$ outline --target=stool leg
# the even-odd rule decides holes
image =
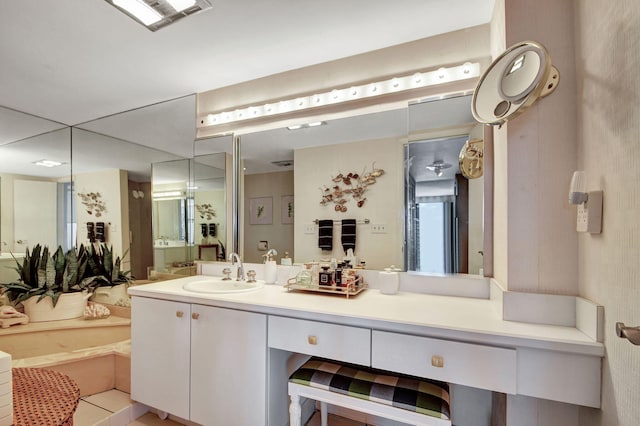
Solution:
[[[328,416],[327,403],[323,401],[320,401],[321,422],[321,426],[328,426]]]
[[[293,394],[289,396],[291,400],[289,408],[289,422],[290,426],[301,426],[301,411],[300,398],[298,394]]]

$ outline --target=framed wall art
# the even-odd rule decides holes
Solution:
[[[249,207],[250,211],[250,225],[265,225],[272,224],[273,220],[272,216],[273,210],[273,197],[259,197],[257,198],[251,198]]]
[[[281,202],[281,224],[294,224],[294,195],[287,195],[282,197]]]

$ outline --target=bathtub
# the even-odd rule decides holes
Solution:
[[[5,329],[0,329],[0,339],[3,351],[12,354],[12,367],[34,367],[52,369],[68,375],[78,383],[82,396],[94,394],[115,388],[125,392],[130,392],[130,319],[111,315],[108,319],[90,320],[78,319],[33,323],[22,325],[15,325]]]

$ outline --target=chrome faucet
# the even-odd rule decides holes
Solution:
[[[237,275],[236,281],[244,281],[245,279],[244,270],[242,262],[239,255],[237,253],[233,252],[229,254],[228,260],[231,262],[232,266],[235,265],[236,261],[238,262]]]

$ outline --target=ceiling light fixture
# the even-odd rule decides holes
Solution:
[[[124,10],[139,20],[146,26],[148,26],[161,20],[162,19],[162,15],[156,11],[142,0],[113,0],[113,4]]]
[[[197,2],[194,0],[167,0],[170,5],[178,12],[182,11],[191,7]]]
[[[461,65],[424,72],[420,72],[401,77],[394,77],[383,81],[369,82],[362,85],[330,90],[326,92],[269,103],[259,106],[255,105],[241,108],[231,111],[223,111],[207,114],[199,120],[199,127],[207,127],[245,121],[256,118],[269,117],[296,111],[311,110],[315,108],[377,97],[394,93],[462,80],[479,77],[480,73],[480,63],[474,63],[466,62]]]
[[[436,176],[441,177],[443,174],[443,170],[447,169],[451,167],[451,164],[445,162],[441,160],[435,160],[434,162],[426,166],[426,169],[433,171]]]
[[[151,31],[155,31],[168,25],[173,23],[182,18],[196,13],[210,9],[212,7],[208,0],[105,0],[135,20],[142,24]]]
[[[35,162],[33,162],[33,164],[50,168],[60,166],[65,163],[63,163],[55,161],[43,159]]]

